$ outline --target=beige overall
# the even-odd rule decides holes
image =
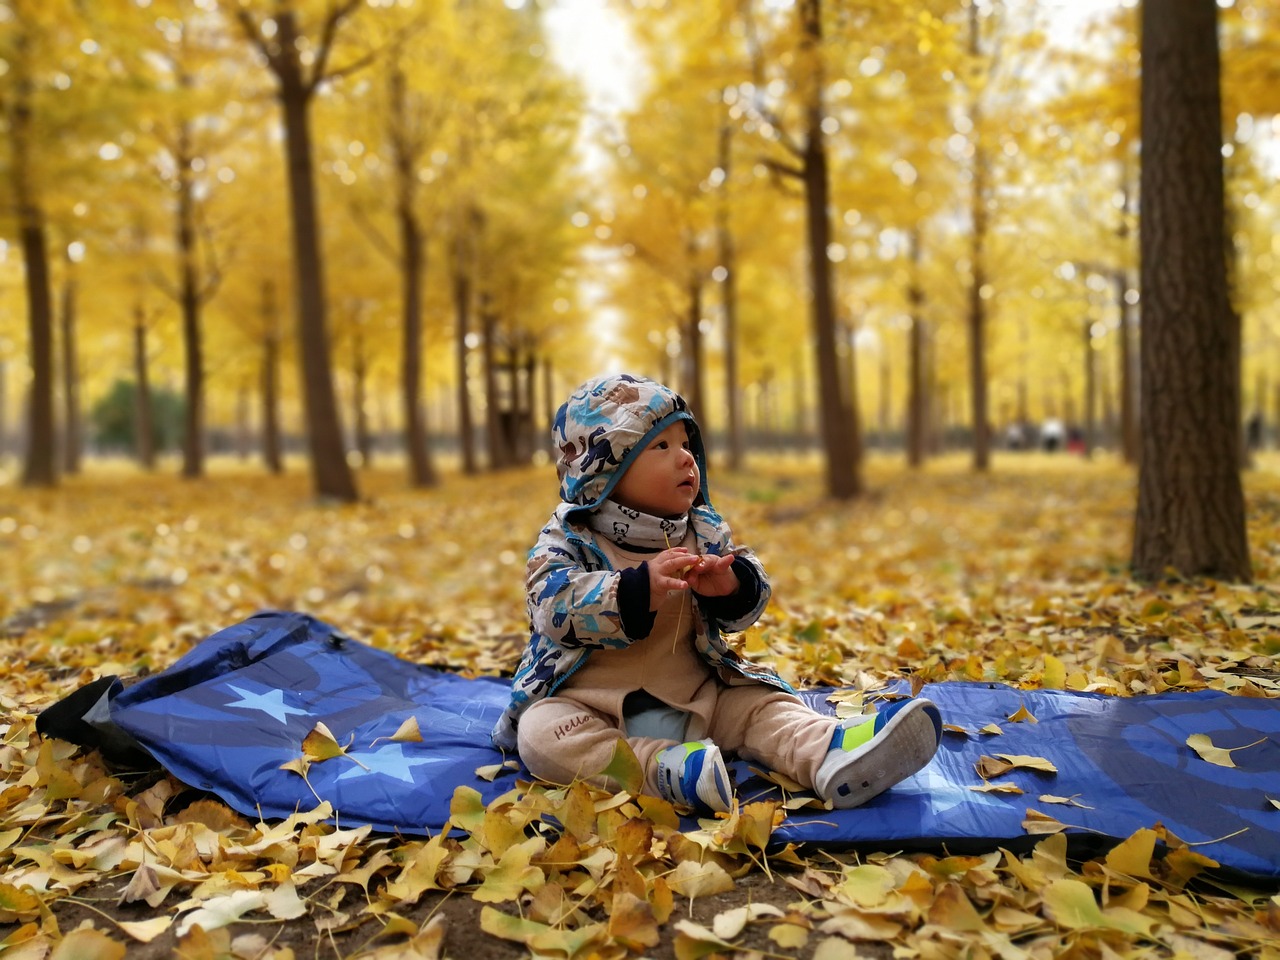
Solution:
[[[646,793],[657,794],[656,755],[681,740],[627,735],[623,703],[628,694],[642,690],[688,715],[682,740],[710,739],[724,751],[763,765],[809,787],[827,751],[837,721],[814,711],[793,695],[744,678],[733,686],[722,682],[694,650],[694,596],[687,590],[668,595],[659,607],[651,634],[623,649],[596,649],[553,695],[531,705],[519,720],[519,754],[533,775],[547,782],[565,784],[580,778],[612,790],[620,786],[599,775],[612,758],[616,741],[625,736],[646,774]],[[637,566],[650,556],[604,542],[603,546],[615,569]],[[684,543],[692,547],[692,534]]]

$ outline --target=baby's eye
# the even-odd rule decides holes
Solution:
[[[655,444],[657,449],[664,450],[668,448],[668,443],[665,441],[659,441]]]

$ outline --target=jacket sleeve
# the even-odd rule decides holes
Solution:
[[[742,587],[738,594],[729,598],[718,599],[699,597],[699,604],[705,615],[715,620],[721,630],[732,633],[745,630],[756,622],[766,609],[771,596],[771,585],[762,563],[750,548],[734,543],[732,532],[722,517],[708,506],[702,505],[690,511],[698,538],[698,548],[700,553],[720,555],[734,554],[733,570]]]
[[[543,531],[529,555],[526,580],[527,602],[533,631],[563,648],[623,648],[632,642],[624,630],[618,595],[622,575],[615,571],[599,569],[584,559],[582,548],[570,541],[560,528],[558,520],[554,519]]]

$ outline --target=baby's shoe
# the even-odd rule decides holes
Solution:
[[[820,798],[831,801],[834,807],[842,809],[859,806],[925,767],[936,752],[941,739],[942,723],[938,708],[928,699],[915,698],[893,702],[875,714],[856,717],[841,721],[834,732],[828,752],[816,774],[814,788]]]
[[[719,748],[710,739],[672,745],[657,754],[659,794],[665,799],[677,805],[693,808],[700,812],[727,812],[732,808],[733,790],[731,780]]]

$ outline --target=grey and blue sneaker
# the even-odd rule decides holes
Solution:
[[[662,750],[657,756],[659,793],[663,798],[676,805],[693,808],[697,812],[727,812],[732,809],[733,786],[720,750],[710,739],[677,744]]]
[[[845,809],[859,806],[925,767],[937,751],[942,735],[942,721],[937,707],[927,699],[915,698],[893,702],[875,714],[842,720],[834,732],[828,752],[815,777],[814,790],[821,799],[830,801],[835,808]]]

